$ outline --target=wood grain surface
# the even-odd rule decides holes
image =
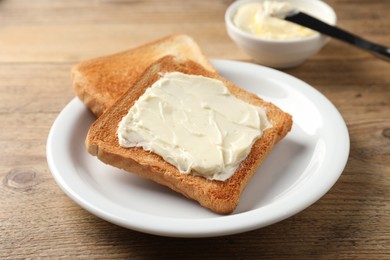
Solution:
[[[225,9],[232,1],[205,1],[155,0],[143,1],[119,0],[71,1],[49,0],[1,0],[0,6],[0,259],[37,258],[147,259],[154,258],[222,258],[245,259],[289,258],[296,259],[390,259],[390,64],[374,58],[369,54],[332,39],[317,55],[298,67],[284,71],[305,81],[323,93],[337,107],[347,123],[351,141],[350,156],[344,172],[333,188],[320,200],[302,212],[284,221],[258,230],[231,236],[202,239],[183,239],[154,236],[125,229],[109,223],[83,210],[64,194],[56,184],[47,166],[45,147],[50,128],[57,115],[73,97],[69,70],[71,66],[82,60],[127,49],[172,33],[185,33],[194,37],[208,57],[249,61],[248,57],[237,48],[227,35],[223,18]],[[390,0],[329,0],[328,2],[337,12],[339,25],[371,40],[390,46]]]

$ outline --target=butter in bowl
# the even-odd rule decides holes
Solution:
[[[279,68],[288,68],[297,66],[316,53],[326,44],[329,38],[312,30],[284,20],[275,16],[275,13],[285,13],[292,9],[296,9],[301,10],[329,24],[336,25],[336,15],[333,9],[328,5],[322,1],[302,0],[285,0],[281,1],[273,0],[242,0],[235,2],[229,6],[225,14],[225,21],[228,34],[233,41],[247,54],[256,62],[270,67]]]

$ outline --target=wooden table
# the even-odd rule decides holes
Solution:
[[[137,1],[99,0],[95,1],[3,0],[0,4],[0,185],[0,258],[111,258],[127,258],[188,257],[196,259],[203,257],[244,259],[249,258],[317,258],[390,259],[390,64],[374,58],[369,54],[334,40],[330,41],[322,51],[299,67],[284,71],[305,81],[320,91],[336,105],[348,125],[351,142],[350,156],[344,172],[334,187],[318,202],[295,216],[276,224],[255,231],[224,237],[201,239],[168,238],[144,234],[122,228],[100,219],[81,208],[64,194],[56,184],[47,166],[45,146],[50,127],[59,113],[74,96],[71,86],[69,68],[81,60],[116,52],[174,33],[185,33],[194,37],[208,57],[251,61],[230,40],[224,28],[223,13],[231,1],[182,1],[178,0],[156,1]],[[328,0],[329,4],[337,10],[339,25],[374,41],[390,46],[390,0]]]

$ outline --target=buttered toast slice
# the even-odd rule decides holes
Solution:
[[[108,108],[129,88],[134,84],[136,80],[144,70],[157,60],[166,55],[172,55],[182,60],[191,60],[200,64],[206,69],[212,72],[217,72],[214,68],[203,54],[197,43],[190,37],[186,35],[172,35],[127,51],[82,62],[72,68],[71,72],[73,81],[73,87],[76,94],[95,115],[99,116]]]
[[[242,192],[276,142],[283,138],[290,131],[292,124],[291,116],[272,104],[264,101],[255,95],[240,88],[216,74],[208,71],[197,63],[190,61],[181,61],[171,56],[166,56],[153,64],[140,76],[138,81],[111,107],[93,123],[89,130],[86,140],[87,151],[105,163],[138,175],[166,186],[188,198],[198,201],[201,205],[217,213],[226,214],[233,212],[237,205]],[[146,151],[139,147],[125,148],[119,145],[117,134],[118,124],[141,95],[155,82],[160,78],[163,72],[176,72],[188,74],[200,75],[222,81],[227,88],[234,96],[255,106],[265,107],[268,119],[273,126],[264,131],[262,136],[255,141],[249,153],[241,163],[230,178],[224,181],[212,180],[191,174],[183,174],[174,166],[155,153]]]

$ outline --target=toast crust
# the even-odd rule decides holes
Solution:
[[[129,88],[133,85],[144,70],[157,60],[166,55],[172,55],[182,60],[191,60],[198,63],[211,72],[217,72],[202,52],[200,48],[192,38],[186,35],[182,35],[178,34],[169,36],[132,49],[115,54],[94,59],[82,62],[73,67],[71,71],[74,90],[76,94],[95,115],[99,116],[108,108]]]
[[[281,140],[290,130],[292,125],[292,117],[272,104],[264,101],[255,95],[239,88],[216,74],[208,71],[198,64],[191,61],[178,61],[174,56],[166,56],[152,64],[140,77],[133,87],[126,92],[118,101],[93,123],[86,138],[86,144],[88,152],[108,164],[128,171],[166,186],[182,194],[188,198],[198,201],[203,206],[221,214],[231,213],[237,206],[241,193],[260,165],[277,141]],[[180,173],[177,168],[170,164],[154,153],[145,151],[139,147],[125,148],[120,146],[116,132],[119,123],[137,99],[144,93],[146,89],[159,79],[159,72],[172,72],[177,71],[188,74],[200,75],[221,80],[233,95],[251,104],[265,107],[267,111],[267,116],[273,127],[265,130],[262,136],[254,144],[249,154],[242,162],[231,178],[225,181],[209,180],[200,176]]]

